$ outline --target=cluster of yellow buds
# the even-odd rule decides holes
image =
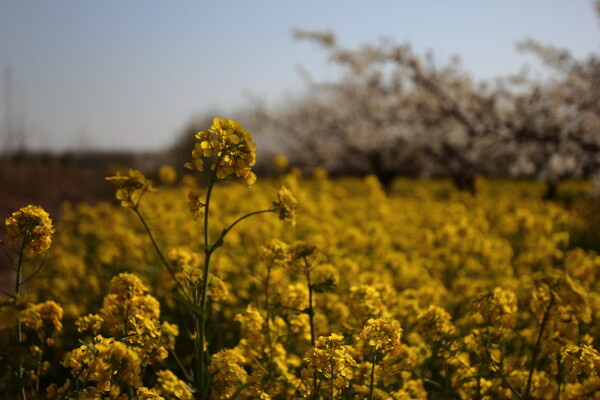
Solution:
[[[360,338],[366,341],[370,351],[381,352],[383,353],[396,351],[401,345],[401,339],[402,329],[398,321],[384,318],[378,318],[376,319],[370,318],[363,328],[360,334]]]
[[[317,339],[314,346],[306,353],[304,361],[309,364],[308,375],[315,370],[324,376],[324,378],[333,380],[334,387],[339,390],[348,387],[348,373],[351,368],[357,368],[356,362],[347,350],[344,344],[345,337],[334,333],[329,336],[322,336]]]
[[[289,190],[284,186],[282,186],[278,193],[278,200],[273,203],[274,208],[278,213],[280,221],[281,220],[288,222],[293,226],[296,222],[296,216],[297,200]]]
[[[9,245],[16,246],[21,246],[26,253],[31,254],[37,254],[42,252],[48,250],[51,244],[51,238],[54,231],[51,220],[48,213],[40,207],[29,205],[13,213],[10,217],[5,220],[5,226],[7,234],[6,239]]]
[[[139,170],[130,169],[128,175],[122,175],[118,172],[115,176],[104,178],[107,180],[113,182],[117,189],[116,194],[116,198],[121,201],[121,205],[124,207],[137,207],[141,198],[146,191],[157,191],[153,186],[152,181],[148,179]]]
[[[480,318],[485,322],[492,325],[499,324],[500,328],[512,329],[516,323],[517,303],[517,298],[514,292],[497,287],[495,289],[479,296],[475,301],[472,308],[472,313],[476,316]]]
[[[217,178],[222,179],[233,174],[244,179],[248,185],[252,185],[256,180],[256,175],[250,170],[256,161],[256,149],[251,135],[239,122],[221,118],[215,118],[211,127],[206,131],[198,132],[195,136],[198,140],[192,153],[192,161],[185,164],[186,168],[196,171],[204,171],[204,159],[211,159],[210,170],[215,171]]]

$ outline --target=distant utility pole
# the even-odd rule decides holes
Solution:
[[[5,106],[4,113],[4,129],[5,129],[3,141],[3,150],[7,155],[11,153],[13,144],[13,135],[14,137],[12,122],[12,92],[12,68],[10,64],[6,64],[4,68],[4,102]]]
[[[13,70],[11,64],[6,64],[4,67],[4,94],[3,92],[5,108],[4,109],[4,134],[2,146],[0,150],[0,154],[4,153],[7,156],[19,150],[25,150],[26,144],[26,138],[25,131],[22,127],[18,127],[22,124],[15,124],[14,118],[13,101]]]

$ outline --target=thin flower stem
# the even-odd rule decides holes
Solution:
[[[181,360],[177,354],[174,350],[175,349],[169,349],[169,351],[175,360],[179,367],[181,371],[184,375],[187,381],[191,380],[188,372],[184,366]]]
[[[554,398],[556,399],[560,399],[560,394],[562,389],[562,385],[564,378],[563,373],[564,375],[564,365],[561,361],[561,355],[559,351],[557,351],[556,356],[557,367],[558,373],[556,377],[557,384],[557,388],[556,393]]]
[[[476,394],[475,399],[477,400],[481,400],[481,389],[482,365],[483,364],[479,363],[477,373],[476,380]]]
[[[132,207],[132,209],[136,214],[141,222],[156,252],[169,273],[176,284],[179,290],[187,301],[191,302],[190,298],[182,285],[176,277],[174,272],[159,247],[155,240],[153,235],[143,216],[139,210],[137,206],[136,207]]]
[[[511,385],[506,376],[503,372],[501,368],[495,365],[495,363],[492,358],[492,356],[486,344],[484,347],[486,356],[489,362],[490,366],[493,370],[501,379],[504,383],[517,399],[521,399],[521,394]],[[500,362],[500,367],[502,367],[502,365]]]
[[[526,389],[523,398],[526,400],[530,398],[530,393],[533,375],[538,356],[541,348],[541,340],[547,323],[550,315],[550,311],[554,304],[555,298],[554,293],[550,292],[550,301],[546,309],[541,322],[540,328],[534,349],[528,377],[527,382]]]
[[[273,208],[269,208],[271,209],[268,209],[252,212],[241,217],[236,220],[224,230],[216,241],[213,246],[222,244],[224,238],[229,231],[236,225],[240,222],[249,217],[264,213],[273,212],[277,211]]]
[[[312,286],[310,277],[310,273],[309,269],[306,275],[309,293],[309,305],[308,309],[309,321],[311,337],[311,347],[315,347],[315,337],[314,318],[313,301],[313,297]],[[317,372],[316,367],[313,376],[313,382],[314,398],[315,400],[318,392],[317,376]],[[308,270],[308,263],[306,259],[304,259],[306,264]]]
[[[24,252],[26,245],[26,240],[24,239],[21,245],[19,252],[16,268],[15,294],[18,295],[20,292],[21,282],[21,278],[23,259]]]
[[[318,379],[318,382],[317,379],[317,375],[315,370],[315,383],[314,394],[313,399],[318,399],[318,393],[320,392],[321,382],[322,384],[322,379]]]
[[[265,282],[265,297],[266,319],[266,333],[267,341],[269,348],[269,357],[268,372],[270,376],[272,372],[273,360],[274,359],[273,352],[273,346],[270,329],[270,317],[271,319],[270,300],[269,298],[270,294],[270,280],[271,276],[272,264],[270,263],[267,268],[267,274]]]
[[[370,377],[369,396],[369,400],[373,400],[374,384],[375,368],[377,359],[377,355],[373,354],[372,366],[371,368]]]
[[[205,375],[206,366],[205,361],[206,354],[204,350],[205,344],[206,314],[206,303],[208,287],[208,278],[210,270],[210,259],[214,248],[210,245],[209,230],[209,215],[211,195],[215,180],[217,167],[216,167],[211,176],[208,186],[205,202],[204,235],[204,248],[205,256],[203,276],[203,288],[200,294],[201,297],[199,306],[201,315],[194,315],[196,333],[197,369],[196,376],[200,385],[198,391],[200,396],[204,396],[206,388]],[[198,307],[198,293],[196,292],[194,305]]]
[[[333,400],[334,398],[334,374],[335,362],[333,356],[334,355],[332,355],[330,363],[331,372],[330,377],[330,399]]]
[[[206,321],[207,317],[206,312],[206,305],[208,286],[208,278],[210,262],[212,251],[207,251],[205,254],[205,263],[203,279],[203,289],[200,294],[201,298],[200,303],[200,316],[195,313],[195,327],[197,332],[196,339],[197,349],[198,353],[197,358],[198,366],[198,370],[200,386],[200,393],[204,394],[205,388],[205,378],[206,362],[205,358],[207,355],[204,350],[205,344],[205,339]],[[197,303],[197,292],[195,300]]]
[[[10,263],[14,265],[14,260],[7,250],[14,252],[12,253],[16,253],[16,251],[14,249],[6,247],[7,245],[1,240],[0,239],[0,244],[2,249],[2,253],[7,257],[10,262]]]
[[[24,253],[28,239],[26,235],[23,239],[19,252],[16,268],[15,296],[17,299],[20,292],[21,282],[21,278],[23,259]],[[23,369],[22,360],[20,356],[19,358],[18,372],[19,384],[21,387],[21,391],[20,395],[23,400],[27,399],[26,398],[25,388],[23,382]],[[21,320],[22,319],[18,318],[17,323],[17,344],[19,347],[21,343],[22,333],[22,325]]]
[[[311,346],[314,347],[315,345],[315,331],[314,320],[313,297],[313,293],[311,281],[310,276],[310,272],[308,272],[306,276],[307,278],[309,294],[309,306],[308,311],[310,328],[311,338]]]
[[[36,270],[27,278],[23,280],[22,280],[20,285],[23,285],[35,277],[39,272],[43,266],[45,262],[47,254],[47,253],[48,252],[44,253],[44,257],[42,261]]]
[[[40,390],[40,377],[42,373],[43,361],[43,356],[45,349],[45,342],[43,339],[41,342],[40,354],[38,362],[36,377],[35,388],[35,396],[39,396]]]

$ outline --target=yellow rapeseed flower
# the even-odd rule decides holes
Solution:
[[[158,392],[166,398],[174,398],[182,400],[192,400],[193,396],[191,391],[187,385],[169,370],[162,370],[157,372],[157,384],[155,388],[157,392]]]
[[[172,184],[176,182],[177,178],[177,173],[174,167],[170,165],[161,165],[158,170],[158,178],[161,183],[166,184]]]
[[[49,249],[54,231],[51,220],[48,213],[38,206],[29,205],[13,213],[10,217],[5,220],[5,226],[7,233],[7,241],[9,245],[22,247],[27,254],[37,254]]]
[[[334,333],[328,336],[322,336],[317,339],[314,346],[306,353],[305,360],[308,364],[310,369],[316,370],[323,375],[326,380],[333,379],[335,388],[340,390],[348,386],[347,374],[351,368],[355,368],[357,364],[344,345],[344,336]]]
[[[456,329],[451,320],[451,316],[445,309],[431,304],[427,309],[422,311],[417,318],[417,330],[425,336],[429,338],[434,342],[438,342],[449,338],[456,333]]]
[[[486,323],[493,324],[498,324],[503,328],[512,328],[515,323],[515,315],[517,311],[517,300],[516,296],[512,291],[496,287],[495,289],[480,296],[476,299],[473,305],[472,312],[479,315],[484,319]]]
[[[209,169],[215,172],[217,178],[222,179],[232,175],[243,178],[248,185],[252,185],[256,180],[256,176],[250,169],[256,162],[256,149],[251,134],[238,122],[229,119],[215,118],[211,127],[206,131],[198,132],[195,137],[199,140],[192,152],[192,160],[184,165],[187,169],[198,171],[204,171],[204,159],[210,159]]]
[[[296,216],[297,200],[289,190],[284,186],[282,186],[278,193],[278,200],[272,203],[275,209],[279,215],[279,219],[288,222],[292,225],[295,225],[296,221]]]
[[[360,338],[366,341],[368,346],[371,351],[386,353],[386,352],[395,352],[401,345],[400,338],[401,340],[402,329],[398,321],[385,318],[380,318],[374,319],[372,318],[367,321],[360,334]]]
[[[130,169],[127,176],[118,173],[114,176],[104,178],[107,180],[112,182],[117,189],[116,194],[116,198],[120,201],[122,206],[136,208],[138,205],[140,200],[144,193],[148,192],[157,191],[153,186],[152,181],[146,178],[143,173],[138,170]]]
[[[283,154],[279,154],[274,157],[272,163],[274,168],[278,173],[282,173],[283,172],[287,169],[289,165],[289,161],[287,157]]]

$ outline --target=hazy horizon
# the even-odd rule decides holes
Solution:
[[[0,93],[0,151],[8,131],[22,130],[28,139],[27,148],[58,150],[89,148],[133,150],[158,150],[167,146],[192,118],[213,110],[226,114],[258,100],[274,106],[303,91],[304,84],[296,69],[301,66],[317,80],[336,79],[338,72],[321,49],[311,43],[294,41],[291,28],[328,29],[336,33],[343,46],[353,47],[388,36],[399,43],[410,42],[419,55],[431,50],[442,65],[453,54],[461,55],[463,68],[478,79],[490,79],[515,73],[535,58],[517,52],[515,42],[528,38],[569,50],[580,59],[600,50],[600,31],[591,1],[510,1],[484,3],[473,0],[458,2],[365,2],[341,0],[325,2],[307,1],[299,2],[267,0],[252,2],[188,2],[135,1],[125,2],[31,1],[23,2],[0,0]]]

